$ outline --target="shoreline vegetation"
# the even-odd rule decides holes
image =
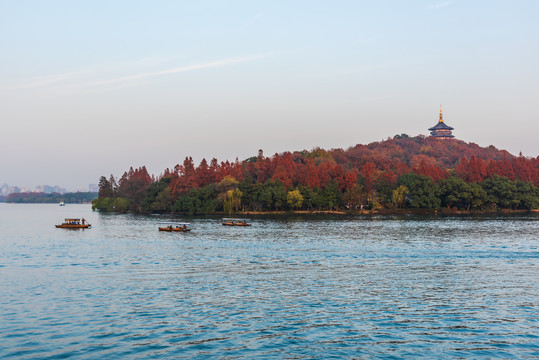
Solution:
[[[484,210],[462,210],[442,208],[438,210],[432,209],[390,209],[368,210],[350,211],[322,210],[318,211],[316,210],[308,211],[304,210],[298,211],[291,210],[285,211],[250,211],[235,213],[235,215],[315,215],[387,215],[418,215],[427,214],[425,215],[439,214],[443,215],[466,214],[474,215],[475,214],[519,214],[539,212],[539,209],[519,210],[506,209]]]
[[[2,199],[0,198],[1,202],[12,203],[47,203],[47,204],[63,202],[67,204],[79,204],[90,203],[98,197],[98,193],[92,192],[72,192],[63,194],[57,193],[47,193],[25,192],[23,193],[12,193]]]
[[[117,180],[113,175],[100,177],[98,197],[92,201],[92,210],[105,212],[164,213],[193,215],[270,214],[290,213],[301,214],[325,213],[329,214],[472,213],[491,213],[535,210],[539,208],[539,158],[516,156],[492,146],[484,147],[454,139],[444,140],[421,136],[411,137],[403,134],[384,141],[342,149],[320,149],[286,152],[267,157],[259,150],[258,155],[241,161],[219,163],[215,158],[208,163],[204,158],[197,167],[191,157],[186,157],[183,162],[157,176],[150,175],[144,166],[127,171]]]
[[[235,212],[237,213],[227,214],[223,212],[214,212],[210,214],[189,214],[185,212],[176,213],[170,212],[161,212],[158,214],[181,215],[187,215],[194,216],[198,215],[203,216],[207,215],[222,216],[234,215],[239,216],[248,216],[281,215],[285,216],[290,215],[304,215],[308,216],[313,215],[404,215],[433,215],[437,214],[444,215],[468,215],[491,214],[516,214],[539,213],[539,209],[523,209],[519,210],[509,209],[469,210],[447,209],[448,208],[434,209],[411,209],[403,208],[401,209],[386,209],[347,211],[337,210],[305,210],[253,211]],[[56,204],[56,202],[9,202],[1,201],[0,203],[15,204]],[[91,205],[93,201],[84,201],[80,202],[70,202],[65,204],[86,204]],[[109,212],[124,213],[128,213],[113,210]]]

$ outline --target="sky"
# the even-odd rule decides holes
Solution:
[[[146,166],[156,176],[191,155],[195,163],[215,157],[220,161],[249,158],[263,148],[265,156],[286,151],[341,148],[383,140],[398,134],[428,135],[428,128],[437,124],[441,104],[445,121],[458,139],[533,157],[539,156],[539,1],[456,0],[364,1],[223,1],[118,1],[0,1],[0,182],[18,186],[59,185],[70,190],[85,188],[103,175],[121,176],[130,167]]]

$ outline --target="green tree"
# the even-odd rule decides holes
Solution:
[[[144,199],[141,206],[143,212],[147,213],[152,211],[163,212],[167,212],[171,211],[172,205],[172,188],[169,192],[165,189],[169,189],[171,178],[169,177],[165,177],[149,185],[146,191]],[[157,201],[161,203],[158,205],[153,204]],[[156,199],[160,195],[159,201]],[[165,199],[170,195],[170,199]],[[159,194],[164,193],[162,195]]]
[[[112,198],[108,197],[104,198],[105,197],[99,197],[99,198],[92,200],[92,210],[94,211],[96,210],[104,212],[109,211],[109,209],[112,209],[112,202],[113,202]]]
[[[198,193],[198,189],[193,188],[186,194],[179,197],[174,204],[172,209],[173,213],[179,213],[183,212],[193,216],[197,211]]]
[[[470,206],[475,209],[480,209],[484,207],[487,201],[487,195],[483,188],[481,187],[479,183],[469,183],[470,186],[471,200],[468,206],[469,210]]]
[[[128,199],[118,197],[113,200],[113,204],[112,211],[114,211],[122,213],[126,213],[130,209],[132,205],[132,201]]]
[[[280,210],[287,205],[287,193],[285,188],[283,184],[277,181],[271,180],[265,181],[265,183],[258,187],[258,201],[260,201],[262,205],[263,209],[270,210]]]
[[[393,197],[393,190],[391,185],[387,179],[387,178],[381,176],[375,181],[374,185],[374,189],[375,189],[378,196],[378,198],[379,202],[383,205],[387,205],[392,203]]]
[[[214,184],[210,184],[198,190],[198,197],[199,201],[197,205],[196,214],[211,214],[215,212],[216,207],[218,203],[217,194]]]
[[[517,195],[517,188],[516,183],[505,177],[502,177],[495,175],[491,178],[484,180],[481,184],[487,195],[487,201],[494,207],[508,209],[516,209],[520,203],[520,199]]]
[[[128,199],[119,197],[115,198],[99,198],[92,200],[92,210],[97,210],[103,212],[113,212],[126,213],[130,209],[131,205],[131,201]]]
[[[256,211],[256,210],[260,210],[261,206],[257,196],[258,192],[257,188],[258,184],[254,184],[247,181],[242,181],[238,187],[242,193],[242,205],[246,208]]]
[[[518,198],[519,199],[519,203],[518,207],[521,209],[525,209],[530,210],[539,207],[539,199],[536,194],[537,189],[535,187],[531,182],[526,182],[518,180],[516,182]]]
[[[409,190],[408,198],[410,207],[418,208],[439,209],[441,202],[438,196],[439,191],[437,186],[433,182],[431,178],[426,176],[413,173],[409,173],[401,176],[398,182],[398,186],[406,186]]]
[[[184,212],[190,215],[199,214],[210,214],[214,213],[219,202],[217,193],[215,189],[215,184],[210,184],[198,189],[195,188],[190,190],[187,194],[180,197],[174,204],[172,211],[175,212]]]
[[[467,183],[459,177],[452,176],[439,182],[439,195],[443,206],[450,208],[453,207],[469,209],[472,208],[477,209],[482,208],[487,200],[487,195],[483,188],[477,183]]]
[[[173,202],[172,190],[170,187],[166,187],[166,188],[159,192],[155,199],[151,205],[151,210],[154,212],[169,212],[172,210]]]
[[[308,186],[298,185],[297,189],[299,190],[303,197],[303,205],[307,210],[320,209],[321,205],[320,204],[320,188],[312,188]]]
[[[340,201],[342,197],[342,193],[339,189],[337,184],[334,180],[330,180],[330,182],[325,186],[320,195],[320,203],[321,207],[331,211],[335,207],[340,204]]]

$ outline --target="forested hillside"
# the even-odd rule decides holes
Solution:
[[[102,176],[99,182],[99,198],[93,201],[93,208],[101,211],[166,212],[194,214],[231,213],[247,211],[327,210],[353,211],[409,208],[482,210],[513,209],[530,209],[539,207],[539,157],[529,158],[514,155],[491,146],[485,148],[458,140],[441,140],[430,137],[399,135],[391,139],[366,145],[357,145],[348,149],[317,149],[282,153],[267,157],[261,154],[242,161],[220,162],[214,158],[208,163],[204,158],[197,166],[189,156],[180,164],[156,177],[149,174],[144,166],[127,171],[118,179]]]

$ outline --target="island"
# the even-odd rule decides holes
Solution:
[[[342,213],[365,212],[450,211],[527,211],[539,208],[539,158],[516,156],[492,146],[484,147],[449,137],[419,136],[412,137],[402,134],[386,140],[365,145],[358,144],[347,149],[320,149],[286,152],[266,157],[260,149],[257,155],[241,161],[219,161],[214,158],[208,163],[204,158],[197,167],[190,156],[181,163],[157,176],[150,175],[145,166],[130,169],[117,179],[113,176],[100,178],[98,197],[92,201],[92,209],[99,211],[146,213],[175,213],[192,215],[211,214],[246,214],[276,212],[335,212]]]

